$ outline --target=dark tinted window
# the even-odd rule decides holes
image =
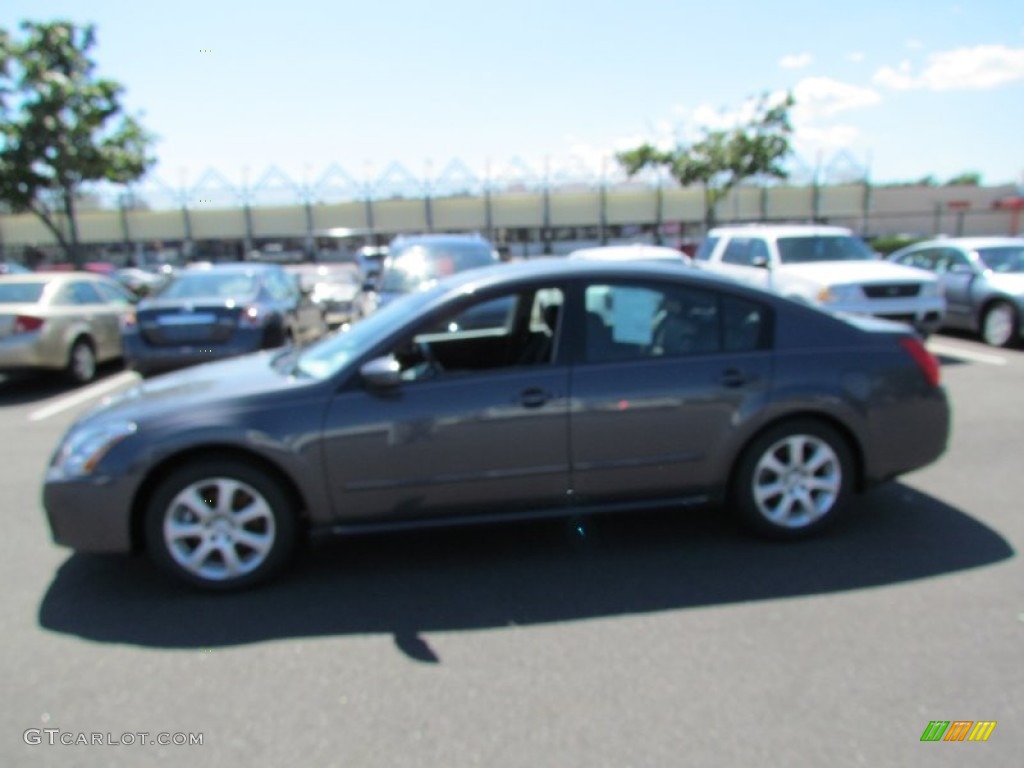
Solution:
[[[700,261],[705,261],[710,259],[711,255],[720,239],[719,237],[706,237],[701,243],[694,255],[694,259]]]
[[[84,282],[74,282],[71,286],[71,295],[73,304],[96,304],[103,303],[103,300],[92,284]]]
[[[987,267],[997,273],[1024,273],[1024,246],[1009,246],[1007,247],[995,247],[979,249],[978,254]]]
[[[465,241],[446,240],[442,241],[413,241],[393,246],[380,277],[379,290],[386,292],[409,292],[419,290],[439,279],[455,273],[497,263],[497,259],[488,241],[469,239]]]
[[[730,238],[722,257],[722,262],[735,265],[748,266],[752,266],[752,240],[748,238],[734,238]]]
[[[808,263],[828,261],[840,261],[874,259],[874,254],[863,241],[855,237],[846,235],[819,235],[802,237],[779,237],[777,243],[781,262],[785,264],[794,263]]]
[[[31,282],[25,283],[14,282],[10,283],[0,283],[0,303],[34,303],[39,300],[43,292],[45,286],[45,282]]]

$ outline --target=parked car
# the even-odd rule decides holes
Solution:
[[[154,271],[135,267],[126,267],[115,270],[113,277],[137,296],[141,298],[152,293],[168,281],[170,277],[170,271],[165,272],[158,270]]]
[[[327,330],[320,310],[279,264],[222,264],[193,267],[180,271],[164,286],[138,304],[135,313],[125,321],[124,344],[126,364],[144,375],[292,343],[306,343],[320,337]]]
[[[947,445],[949,410],[936,362],[910,328],[869,318],[843,318],[700,272],[667,265],[540,259],[463,272],[397,300],[368,318],[307,348],[263,352],[149,380],[81,418],[60,441],[45,476],[44,501],[54,539],[79,551],[145,551],[166,571],[198,587],[228,589],[252,584],[280,570],[309,531],[352,533],[676,505],[726,503],[752,530],[771,537],[790,538],[816,533],[840,515],[856,491],[935,461]],[[495,327],[464,332],[461,317],[512,302],[514,309]],[[598,302],[605,314],[587,310]]]
[[[697,250],[694,261],[699,267],[773,291],[789,298],[819,306],[830,311],[869,315],[910,324],[925,338],[941,326],[946,304],[940,284],[932,273],[878,259],[862,240],[846,228],[806,225],[751,225],[713,228]]]
[[[357,269],[354,265],[332,264],[303,264],[286,266],[286,271],[296,276],[302,289],[308,291],[312,300],[320,309],[329,328],[341,326],[358,320],[362,310],[358,298],[362,287]]]
[[[615,245],[588,247],[575,250],[568,254],[568,258],[577,259],[591,259],[609,261],[662,261],[687,266],[692,266],[692,259],[678,249],[662,246],[639,243],[626,245]]]
[[[0,260],[0,275],[17,274],[27,274],[31,272],[31,270],[16,262],[8,260]]]
[[[94,379],[98,364],[122,357],[121,321],[132,312],[133,296],[117,282],[99,275],[81,272],[12,274],[0,277],[0,372],[37,371],[63,371],[75,383],[85,383]]]
[[[401,295],[427,289],[441,278],[467,270],[500,263],[497,252],[488,240],[476,234],[424,234],[396,237],[388,247],[388,254],[382,264],[378,278],[364,286],[363,314],[371,314]]]
[[[892,253],[889,259],[896,263],[927,270],[936,273],[943,286],[947,303],[944,326],[979,333],[986,343],[999,347],[1007,347],[1019,343],[1024,332],[1024,237],[956,237],[924,241]]]

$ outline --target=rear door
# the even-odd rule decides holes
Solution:
[[[673,284],[617,281],[585,286],[583,341],[572,375],[571,448],[573,495],[580,502],[589,503],[698,494],[724,481],[726,469],[719,459],[732,437],[732,429],[765,399],[771,381],[770,310],[756,302],[714,290]]]

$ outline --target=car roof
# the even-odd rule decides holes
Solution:
[[[110,277],[96,273],[84,271],[70,271],[66,272],[40,272],[18,273],[0,275],[0,281],[7,283],[32,283],[43,282],[47,283],[62,282],[68,282],[74,280],[81,280],[106,283],[115,282]]]
[[[972,236],[970,237],[951,237],[935,238],[916,243],[906,249],[923,247],[952,246],[963,248],[967,250],[975,250],[982,248],[1000,246],[1024,246],[1024,237],[994,236]]]
[[[186,272],[193,273],[203,272],[226,273],[250,273],[278,271],[283,271],[283,266],[276,263],[242,262],[219,262],[215,263],[192,264]]]
[[[424,234],[406,235],[400,235],[395,237],[391,242],[392,246],[421,242],[440,243],[462,243],[471,242],[484,244],[488,244],[487,240],[479,234],[465,233],[422,233]]]
[[[578,259],[615,260],[645,260],[656,259],[673,260],[679,262],[685,261],[688,257],[680,251],[670,247],[640,243],[634,244],[601,246],[578,249],[569,253],[567,258]]]
[[[652,260],[624,261],[608,261],[584,259],[569,259],[562,257],[540,257],[476,268],[456,273],[439,281],[437,286],[444,286],[451,293],[472,293],[521,281],[576,279],[646,279],[678,281],[681,276],[691,283],[702,283],[712,288],[724,288],[773,300],[771,295],[759,289],[749,287],[731,278],[714,273],[693,269],[680,269],[679,264]]]
[[[735,225],[716,227],[709,231],[708,236],[752,236],[756,235],[770,238],[791,237],[849,236],[854,234],[849,228],[835,226],[804,224],[750,224],[746,225]]]

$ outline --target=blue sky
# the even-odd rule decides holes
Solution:
[[[159,137],[157,174],[169,183],[192,182],[211,165],[233,180],[258,177],[273,164],[295,177],[317,177],[333,162],[358,177],[379,175],[396,160],[416,175],[437,174],[455,158],[476,172],[500,175],[514,157],[536,168],[599,170],[614,151],[645,140],[664,143],[694,135],[696,128],[725,123],[759,93],[792,90],[796,97],[793,170],[806,174],[820,162],[826,178],[836,178],[862,165],[876,182],[909,181],[931,174],[941,181],[966,170],[980,172],[985,184],[1024,183],[1024,5],[1019,0],[836,2],[713,3],[684,0],[519,0],[513,3],[460,0],[377,0],[370,2],[187,0],[153,4],[110,0],[7,0],[0,8],[0,26],[13,31],[19,21],[64,18],[97,24],[99,72],[126,85],[125,103]]]

